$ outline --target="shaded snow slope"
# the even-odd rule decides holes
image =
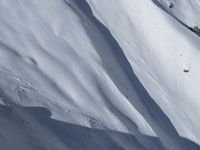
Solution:
[[[124,149],[151,150],[163,149],[178,150],[199,149],[200,137],[199,123],[197,119],[200,115],[198,99],[200,95],[198,91],[200,68],[199,38],[185,28],[174,19],[155,5],[152,1],[146,0],[137,1],[133,0],[85,0],[44,0],[40,1],[28,0],[15,1],[9,0],[0,0],[0,7],[0,105],[1,126],[0,131],[0,142],[4,149],[9,149],[13,146],[19,149],[58,149],[62,150],[71,149],[120,150]],[[7,145],[10,140],[13,145]]]
[[[83,126],[79,126],[74,124],[66,123],[51,119],[49,111],[43,108],[27,108],[19,107],[23,114],[28,112],[28,117],[29,119],[24,122],[18,114],[14,115],[14,117],[10,110],[3,106],[0,106],[1,118],[0,123],[4,123],[3,124],[0,129],[7,132],[1,132],[2,137],[0,138],[1,148],[5,150],[16,149],[41,150],[47,149],[50,150],[85,150],[93,149],[98,150],[124,150],[122,149],[130,150],[134,149],[141,150],[161,150],[159,149],[165,150],[161,143],[157,138],[141,135],[142,143],[133,135],[121,133],[114,131],[110,131],[87,128]],[[9,140],[5,139],[9,136]]]
[[[0,105],[0,140],[1,148],[5,150],[16,149],[39,150],[43,150],[45,149],[52,150],[56,149],[61,150],[72,150],[70,149],[78,150],[89,149],[102,150],[100,149],[109,150],[113,149],[118,150],[124,149],[129,150],[133,148],[140,150],[150,149],[155,150],[165,149],[159,139],[159,138],[144,135],[139,132],[132,134],[127,134],[105,129],[103,130],[97,129],[97,121],[93,118],[88,118],[82,114],[76,114],[79,112],[73,111],[64,112],[62,107],[58,106],[55,100],[36,89],[24,81],[6,72],[1,70],[0,75],[1,79],[0,84],[0,98],[2,105]],[[95,125],[90,128],[78,124],[70,123],[71,120],[77,120],[81,121],[81,119],[90,119],[90,124]],[[63,117],[68,119],[69,121],[62,122],[60,120],[52,118],[58,111],[63,114]]]

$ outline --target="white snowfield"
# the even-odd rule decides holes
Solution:
[[[173,0],[174,8],[168,8],[171,1],[157,0],[63,0],[0,0],[0,145],[5,150],[15,149],[38,150],[156,150],[200,150],[200,136],[200,91],[200,37],[185,27],[179,21],[190,27],[200,26],[199,18],[200,14],[200,2],[196,0]],[[164,6],[165,10],[160,5]]]

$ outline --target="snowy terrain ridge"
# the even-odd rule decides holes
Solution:
[[[198,120],[200,116],[199,88],[200,82],[200,37],[187,28],[199,30],[200,24],[200,2],[196,0],[106,0],[43,0],[39,1],[33,0],[0,0],[0,137],[1,149],[8,150],[14,149],[39,150],[143,150],[200,150],[200,124]]]

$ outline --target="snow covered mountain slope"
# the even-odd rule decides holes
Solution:
[[[37,1],[31,1],[29,2],[21,1],[15,4],[7,1],[2,1],[1,10],[2,10],[1,17],[1,49],[1,63],[2,67],[7,69],[17,76],[30,82],[40,89],[55,97],[54,103],[60,107],[59,112],[53,113],[53,117],[69,122],[68,117],[62,117],[63,112],[74,111],[81,115],[90,116],[96,119],[98,123],[103,122],[106,127],[110,129],[126,132],[135,128],[134,121],[138,124],[142,132],[151,135],[155,135],[151,128],[141,115],[136,110],[122,93],[118,89],[114,82],[118,83],[125,92],[128,93],[130,85],[122,67],[112,52],[110,46],[92,24],[87,20],[81,20],[78,14],[63,1],[56,1],[52,0],[42,2],[44,9],[41,6],[41,2]],[[82,119],[82,117],[73,117],[80,125],[90,126],[88,119]],[[82,24],[86,24],[91,27],[90,33],[95,39],[95,43],[93,43]],[[125,126],[126,122],[119,117],[127,117],[127,121],[132,122]],[[27,10],[26,14],[21,11]],[[4,15],[3,12],[10,12]],[[113,111],[109,108],[115,108]]]
[[[200,39],[195,35],[155,5],[154,6],[150,0],[134,1],[127,0],[123,1],[117,0],[110,1],[111,5],[107,5],[106,0],[98,1],[87,0],[93,9],[95,16],[105,24],[119,43],[138,77],[151,95],[170,119],[181,136],[188,137],[196,142],[200,143],[199,122],[194,118],[199,118],[200,113],[199,110],[200,105],[199,100],[200,95],[197,89],[199,88],[200,82],[199,78],[200,72],[199,63],[200,65]]]
[[[168,116],[181,136],[189,137],[193,140],[199,143],[199,122],[194,118],[199,118],[199,98],[200,96],[198,90],[200,83],[198,77],[200,73],[199,60],[200,54],[199,50],[200,46],[199,38],[186,29],[174,19],[162,11],[148,0],[138,1],[110,1],[111,5],[107,5],[105,1],[92,1],[88,0],[88,1],[93,9],[94,14],[108,27],[121,46],[129,61],[137,75],[154,99]],[[103,7],[105,11],[101,11]]]
[[[198,119],[200,115],[198,99],[200,95],[197,90],[200,84],[198,77],[200,73],[199,63],[200,53],[199,37],[194,34],[149,0],[108,0],[65,0],[44,0],[40,1],[28,0],[13,1],[9,0],[0,0],[0,104],[0,124],[0,143],[4,149],[11,149],[15,147],[19,149],[58,149],[62,150],[71,149],[120,150],[124,149],[149,150],[159,150],[164,149],[177,150],[200,149],[200,132]]]
[[[157,0],[166,10],[174,16],[185,24],[189,27],[193,28],[196,27],[200,28],[200,1],[198,0]]]

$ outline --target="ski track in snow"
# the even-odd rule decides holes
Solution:
[[[200,51],[199,38],[178,21],[189,27],[199,26],[199,18],[198,14],[199,4],[197,0],[184,2],[176,0],[172,12],[169,8],[169,1],[161,0],[155,1],[143,0],[139,1],[133,0],[100,0],[64,0],[22,1],[0,0],[0,7],[0,87],[0,144],[3,149],[51,150],[56,149],[61,150],[72,149],[81,150],[85,149],[106,150],[130,150],[134,149],[141,150],[199,150],[200,134],[198,119],[200,116],[198,100],[200,96],[197,90],[200,84],[198,77],[200,73],[199,63]],[[188,13],[182,13],[185,9]]]

